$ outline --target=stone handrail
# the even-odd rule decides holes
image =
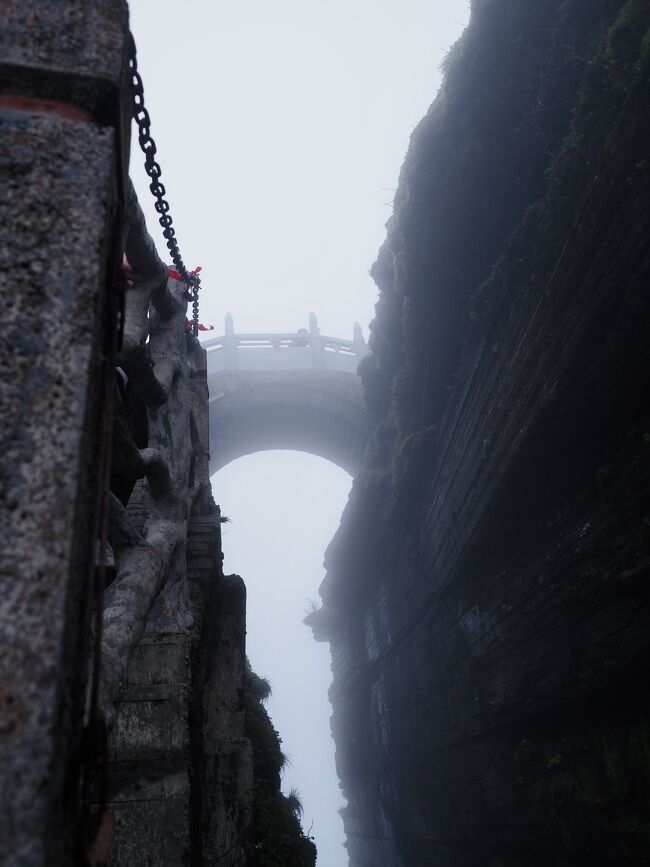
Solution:
[[[353,340],[321,335],[315,314],[311,313],[309,317],[309,329],[303,328],[295,332],[235,333],[232,315],[226,314],[224,334],[201,342],[210,357],[209,365],[211,370],[264,369],[268,366],[277,367],[277,360],[270,353],[283,352],[281,367],[289,369],[309,367],[313,369],[328,369],[335,367],[355,372],[358,363],[368,351],[360,325],[354,322]],[[260,354],[254,355],[253,350],[260,350]]]

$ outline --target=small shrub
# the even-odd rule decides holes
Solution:
[[[244,693],[245,723],[245,734],[251,741],[253,752],[253,792],[252,821],[247,844],[247,864],[251,867],[316,867],[316,848],[312,839],[304,834],[300,821],[303,812],[298,791],[293,788],[287,797],[280,790],[280,773],[287,760],[281,749],[281,741],[262,702],[270,696],[271,688],[268,680],[255,674],[247,663]]]

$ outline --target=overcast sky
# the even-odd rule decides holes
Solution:
[[[383,240],[398,175],[412,129],[430,105],[440,84],[440,62],[468,20],[468,0],[211,0],[131,0],[131,19],[152,127],[182,254],[189,268],[202,264],[201,321],[221,331],[225,312],[232,311],[237,331],[291,331],[307,326],[308,312],[315,311],[323,334],[350,338],[355,319],[367,330],[377,292],[367,273]],[[324,550],[335,529],[350,486],[349,476],[321,459],[292,452],[264,452],[232,463],[213,478],[215,497],[233,521],[224,534],[225,568],[244,577],[249,593],[248,650],[254,668],[272,680],[274,692],[269,708],[292,762],[282,785],[286,792],[293,784],[302,791],[307,829],[311,823],[319,850],[318,867],[342,867],[347,864],[338,809],[342,802],[334,774],[326,692],[331,679],[327,645],[316,645],[301,622],[308,599],[316,599]],[[164,251],[135,141],[130,170],[153,236]]]

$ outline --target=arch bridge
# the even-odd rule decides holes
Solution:
[[[285,449],[304,451],[327,459],[354,475],[359,467],[370,435],[370,424],[365,408],[357,368],[360,360],[368,351],[360,326],[354,323],[352,340],[321,336],[315,314],[310,313],[308,327],[289,333],[235,333],[232,314],[226,314],[224,335],[201,342],[207,351],[207,373],[210,398],[210,475],[240,456],[264,450]]]

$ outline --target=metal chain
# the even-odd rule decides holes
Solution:
[[[186,295],[187,300],[193,303],[192,331],[197,337],[199,328],[199,300],[200,278],[196,273],[188,272],[180,253],[168,202],[165,197],[166,189],[160,180],[161,168],[155,157],[157,150],[156,145],[150,133],[150,116],[144,104],[144,90],[142,80],[137,68],[136,48],[132,34],[130,34],[130,50],[129,65],[131,76],[132,104],[132,116],[138,126],[138,138],[141,149],[145,156],[144,168],[151,180],[149,188],[155,199],[155,208],[159,216],[159,223],[175,268],[188,288]]]

